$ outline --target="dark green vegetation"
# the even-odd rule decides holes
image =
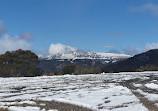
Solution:
[[[8,51],[4,54],[0,55],[0,76],[3,77],[20,77],[35,76],[40,75],[41,72],[40,71],[37,67],[37,63],[39,62],[38,60],[38,56],[34,53],[29,50],[22,50],[20,49],[16,51]]]
[[[39,62],[40,62],[37,55],[29,50],[24,50],[18,49],[20,50],[12,51],[8,51],[4,54],[0,55],[0,77],[29,77],[43,75],[47,74],[50,75],[54,75],[73,74],[86,74],[99,73],[101,72],[99,67],[97,67],[89,65],[84,66],[84,67],[79,65],[66,63],[66,64],[61,67],[61,68],[57,70],[56,68],[52,67],[52,71],[50,72],[46,72],[41,68],[38,67]]]
[[[89,66],[85,67],[73,64],[69,64],[64,66],[63,66],[60,72],[59,71],[59,75],[68,74],[76,74],[74,75],[83,74],[97,74],[101,73],[101,71],[100,67],[94,66]]]
[[[48,73],[52,72],[57,73],[61,71],[62,67],[64,67],[66,65],[72,64],[83,67],[84,68],[90,67],[94,67],[98,66],[96,67],[101,67],[105,65],[106,64],[108,64],[104,61],[108,61],[108,60],[104,59],[73,59],[75,60],[71,59],[53,59],[49,60],[45,59],[39,59],[40,63],[39,62],[38,67],[42,69],[43,70],[45,71],[43,72],[48,72]],[[114,60],[110,59],[112,60],[109,62],[114,61],[116,60]]]
[[[153,49],[155,50],[152,50],[139,54],[125,60],[116,62],[116,63],[106,65],[106,66],[101,69],[105,72],[122,72],[137,71],[158,71],[158,49]]]

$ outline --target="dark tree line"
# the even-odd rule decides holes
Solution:
[[[68,64],[64,66],[63,66],[61,70],[60,70],[58,74],[60,75],[67,74],[72,74],[76,75],[83,74],[97,74],[101,73],[101,68],[97,66],[83,66],[72,64]]]
[[[37,68],[37,63],[39,62],[38,60],[38,56],[34,53],[29,50],[24,50],[18,49],[20,50],[12,51],[8,51],[4,54],[0,55],[0,76],[3,77],[23,77],[36,76],[41,74],[40,69]]]

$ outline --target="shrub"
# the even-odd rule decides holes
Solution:
[[[68,74],[73,74],[77,75],[82,74],[97,74],[101,73],[101,71],[100,67],[94,66],[89,66],[85,67],[73,64],[69,64],[64,66],[63,67],[59,73],[59,75]]]
[[[135,71],[158,71],[158,66],[154,65],[148,65],[144,66],[140,66],[140,68]]]
[[[60,72],[59,73],[60,75],[67,74],[73,74],[76,68],[76,65],[74,64],[70,64],[63,66]]]

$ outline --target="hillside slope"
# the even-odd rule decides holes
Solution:
[[[158,49],[153,49],[155,50],[152,50],[139,54],[125,60],[121,61],[111,64],[108,65],[103,68],[104,71],[107,72],[113,72],[128,71],[135,71],[140,68],[142,67],[151,66],[158,66]]]

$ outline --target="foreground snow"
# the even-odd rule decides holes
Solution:
[[[125,86],[123,86],[119,83],[126,81],[138,78],[142,80],[148,79],[150,75],[157,75],[158,72],[131,73],[127,73],[112,74],[90,75],[71,76],[69,75],[62,76],[42,77],[34,77],[24,78],[26,77],[18,78],[0,78],[0,108],[7,108],[14,111],[44,111],[47,109],[40,109],[33,100],[52,101],[56,101],[68,103],[81,106],[87,108],[94,110],[105,111],[149,111],[132,92],[132,91]],[[157,90],[157,82],[155,81],[148,84],[144,84],[134,83],[133,85],[138,88],[143,86]],[[149,94],[139,89],[136,90],[147,98],[152,101],[158,98],[157,94],[152,95],[152,93],[149,98]],[[29,105],[26,107],[19,106],[25,103]],[[54,111],[54,109],[50,109],[50,111]]]

